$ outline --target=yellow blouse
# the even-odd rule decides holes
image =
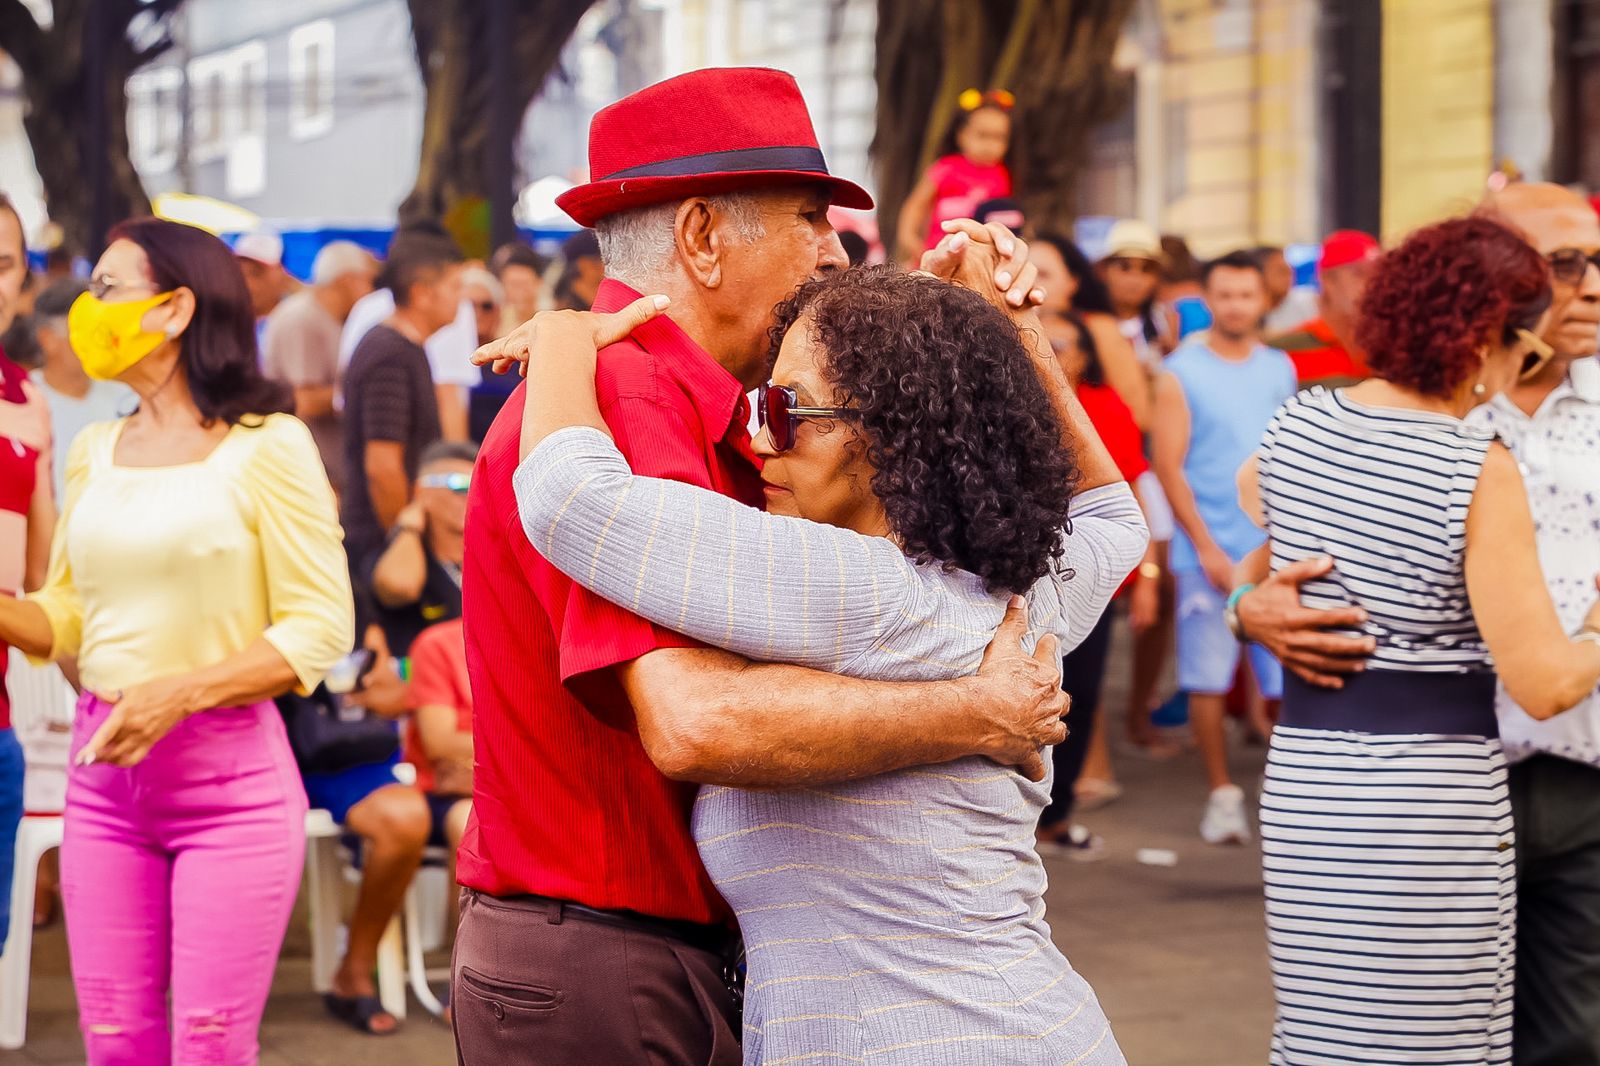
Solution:
[[[164,467],[116,466],[112,454],[125,422],[91,424],[73,441],[67,461],[65,506],[56,530],[46,585],[30,598],[44,609],[53,630],[52,658],[77,655],[84,687],[101,694],[214,665],[264,636],[292,667],[304,692],[314,688],[329,667],[352,648],[354,627],[352,595],[334,497],[310,433],[300,420],[279,413],[258,426],[234,425],[205,460]]]

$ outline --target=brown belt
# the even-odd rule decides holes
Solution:
[[[544,914],[549,924],[559,924],[568,918],[619,927],[671,939],[720,956],[725,955],[738,938],[737,932],[724,926],[654,917],[627,910],[611,910],[595,908],[572,902],[533,894],[493,897],[497,903],[523,907]]]

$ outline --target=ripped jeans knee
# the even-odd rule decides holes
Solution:
[[[107,978],[83,976],[76,981],[81,1030],[85,1044],[87,1062],[92,1066],[148,1066],[169,1062],[170,1053],[164,990],[154,996],[149,988]]]
[[[230,1066],[233,1040],[233,1029],[231,1015],[225,1010],[197,1011],[175,1019],[176,1066]]]

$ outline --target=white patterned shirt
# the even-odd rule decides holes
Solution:
[[[1470,421],[1496,430],[1518,460],[1530,499],[1540,562],[1564,629],[1575,633],[1597,598],[1595,575],[1600,572],[1600,359],[1592,357],[1573,362],[1567,380],[1557,387],[1530,417],[1502,395],[1474,411]],[[1535,720],[1514,703],[1501,686],[1497,698],[1499,725],[1507,757],[1514,761],[1536,754],[1549,754],[1600,767],[1600,692],[1569,710],[1544,721]]]

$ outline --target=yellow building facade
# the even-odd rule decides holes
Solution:
[[[1492,0],[1384,0],[1383,11],[1382,228],[1386,239],[1398,238],[1415,227],[1469,209],[1484,193],[1486,180],[1494,166],[1494,14]]]
[[[1146,140],[1161,157],[1141,169],[1141,180],[1162,183],[1160,228],[1187,236],[1198,253],[1210,256],[1244,244],[1281,243],[1313,239],[1319,227],[1317,200],[1319,162],[1313,45],[1316,31],[1316,3],[1306,0],[1163,0],[1159,4],[1161,59],[1158,73],[1160,108],[1145,108],[1161,116],[1166,128],[1159,141]]]
[[[1425,222],[1465,210],[1480,197],[1495,162],[1495,14],[1493,0],[1384,0],[1363,5],[1346,0],[1150,0],[1131,24],[1124,50],[1137,81],[1135,195],[1136,212],[1166,232],[1184,234],[1203,257],[1250,244],[1316,242],[1331,228],[1352,223],[1340,218],[1345,182],[1370,182],[1372,209],[1361,224],[1392,239]],[[1380,100],[1365,131],[1336,130],[1339,123],[1367,122],[1330,101],[1327,85],[1346,78],[1378,79]],[[1342,54],[1331,41],[1340,19],[1374,19],[1374,50]],[[1110,209],[1108,197],[1086,205],[1088,211]]]

